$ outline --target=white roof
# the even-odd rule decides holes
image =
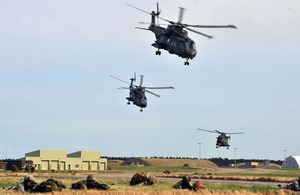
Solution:
[[[290,156],[295,159],[299,166],[300,168],[300,156]]]

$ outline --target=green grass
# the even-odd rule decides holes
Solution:
[[[257,193],[257,192],[261,192],[264,191],[264,192],[272,190],[274,192],[278,190],[278,189],[268,186],[246,186],[230,184],[212,184],[204,183],[204,184],[210,192],[211,191],[223,191],[228,190],[234,192],[232,191],[239,190],[245,190]]]
[[[247,177],[245,176],[254,177],[281,177],[292,178],[299,177],[300,173],[300,170],[298,169],[266,169],[268,170],[263,170],[257,173],[219,173],[216,175],[223,176],[240,176]]]
[[[100,183],[103,183],[108,185],[117,190],[128,191],[143,191],[145,192],[153,190],[161,191],[165,190],[169,190],[173,189],[174,182],[159,181],[154,184],[156,185],[145,185],[147,186],[140,185],[130,186],[129,184],[129,180],[96,180]],[[270,190],[274,191],[274,192],[278,190],[276,189],[271,187],[263,186],[246,186],[230,184],[212,184],[204,183],[204,184],[210,192],[211,191],[223,191],[228,190],[234,192],[232,191],[241,190],[245,190],[253,192],[262,192],[262,191],[266,192]],[[19,183],[22,182],[23,178],[17,177],[19,178],[13,177],[1,177],[0,180],[0,186],[1,188],[6,187],[15,186]],[[75,183],[81,179],[71,178],[60,178],[56,180],[60,181],[68,187],[66,188],[70,188],[72,183]],[[38,183],[42,183],[41,182],[46,180],[48,178],[37,178],[34,180]]]
[[[137,172],[141,171],[156,172],[164,172],[162,171],[168,170],[172,173],[173,172],[192,172],[201,170],[199,168],[191,167],[159,167],[143,166],[139,167],[130,165],[128,166],[111,166],[111,171],[117,171],[115,170],[122,172]]]

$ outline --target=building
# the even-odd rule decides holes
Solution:
[[[26,153],[24,160],[28,161],[32,161],[33,166],[38,170],[107,170],[107,158],[100,158],[100,151],[79,151],[74,153],[68,154],[66,150],[38,150],[32,152]]]
[[[293,169],[300,169],[300,156],[290,156],[286,158],[282,164],[281,168],[282,166],[282,168]]]

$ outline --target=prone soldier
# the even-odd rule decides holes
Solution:
[[[107,190],[114,190],[111,187],[105,184],[101,184],[97,182],[95,176],[93,175],[88,175],[86,180],[80,181],[76,183],[72,184],[72,189],[90,189]]]
[[[298,180],[293,181],[292,183],[289,183],[283,188],[286,189],[294,191],[300,191],[300,177],[299,175]],[[281,185],[279,185],[277,186],[281,187]]]
[[[37,184],[38,183],[34,182],[33,175],[30,174],[25,176],[23,182],[18,184],[15,188],[12,189],[18,191],[23,192],[33,192],[37,186]]]

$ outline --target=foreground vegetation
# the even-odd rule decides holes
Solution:
[[[250,186],[221,184],[213,184],[203,183],[208,189],[200,193],[186,190],[176,190],[172,188],[175,183],[159,181],[153,186],[130,186],[128,180],[96,180],[100,183],[103,183],[109,185],[114,188],[114,191],[109,192],[105,191],[77,191],[69,189],[71,184],[81,180],[78,178],[58,178],[66,185],[68,189],[65,189],[61,192],[55,192],[55,194],[93,194],[126,195],[140,195],[144,194],[173,195],[193,194],[222,195],[237,194],[235,195],[262,194],[266,195],[281,194],[294,194],[291,191],[281,190],[267,186]],[[36,182],[40,183],[50,177],[50,175],[54,176],[65,175],[77,175],[95,173],[99,174],[112,173],[135,173],[141,171],[155,172],[155,173],[160,174],[167,170],[173,175],[178,175],[179,177],[183,175],[189,175],[195,178],[197,178],[192,181],[201,180],[201,176],[210,177],[215,180],[215,177],[220,177],[217,179],[227,179],[230,177],[253,178],[265,177],[279,179],[277,178],[292,179],[297,178],[300,174],[300,170],[290,169],[245,169],[244,172],[237,172],[235,168],[228,169],[224,172],[214,168],[202,168],[200,169],[196,167],[172,167],[174,166],[166,167],[159,167],[143,166],[139,167],[135,166],[124,166],[112,165],[111,170],[101,171],[57,171],[54,173],[51,171],[37,171],[34,173]],[[0,188],[12,186],[15,186],[23,180],[23,176],[27,173],[13,173],[10,171],[2,171],[0,174]],[[6,193],[9,191],[0,191],[0,194]],[[14,192],[12,194],[19,194]]]
[[[191,191],[187,190],[176,190],[172,188],[174,183],[170,182],[158,181],[155,185],[151,186],[143,186],[139,185],[135,186],[130,186],[128,180],[96,180],[100,183],[104,183],[114,188],[114,191],[97,191],[93,190],[91,191],[73,190],[69,189],[71,186],[71,184],[76,182],[80,179],[70,178],[59,178],[59,180],[68,187],[61,192],[55,192],[55,194],[111,194],[124,195],[130,194],[134,195],[145,194],[154,194],[169,195],[174,194],[178,195],[185,194],[199,194],[198,192]],[[265,186],[248,186],[220,184],[203,184],[208,188],[200,193],[200,194],[213,194],[219,195],[224,194],[238,194],[242,195],[251,194],[293,194],[289,191],[279,190],[271,187]],[[24,179],[21,177],[0,177],[0,187],[3,188],[4,187],[15,186]],[[36,177],[36,182],[39,183],[47,179],[46,178]],[[6,193],[9,191],[0,191],[0,193]]]

